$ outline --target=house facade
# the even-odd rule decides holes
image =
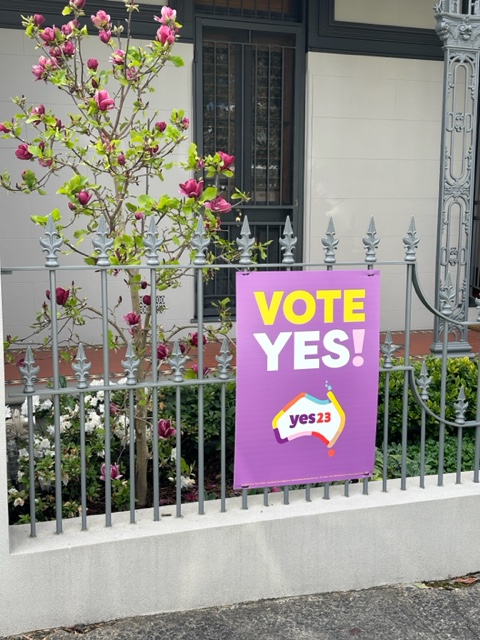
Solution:
[[[340,241],[336,253],[338,262],[364,261],[365,250],[362,241],[373,215],[381,241],[377,251],[380,261],[403,260],[403,238],[414,215],[420,240],[418,255],[424,290],[431,301],[434,297],[443,87],[443,50],[435,30],[433,0],[179,0],[173,5],[183,26],[177,52],[185,61],[184,68],[162,70],[154,99],[165,120],[173,108],[183,108],[192,121],[192,138],[205,154],[220,149],[236,156],[236,185],[252,197],[245,209],[256,239],[270,242],[269,261],[279,261],[278,240],[288,215],[298,238],[296,259],[321,264],[324,256],[322,241],[331,217]],[[10,98],[24,93],[31,104],[47,103],[68,114],[68,103],[42,82],[35,82],[30,69],[39,57],[32,44],[21,32],[21,14],[14,4],[0,14],[0,121],[8,120],[15,111]],[[0,247],[1,267],[43,263],[38,230],[30,221],[31,214],[44,215],[54,208],[67,206],[53,193],[39,198],[0,192],[0,205],[4,221]],[[45,298],[46,276],[33,271],[3,275],[5,333],[24,335]],[[402,329],[404,271],[393,264],[382,267],[382,328]],[[194,287],[190,282],[180,289],[166,292],[162,323],[184,323],[195,318]],[[141,2],[134,28],[135,38],[148,40],[156,33],[153,18],[162,2]],[[14,175],[26,168],[15,158],[13,142],[0,139],[0,166]],[[124,2],[87,0],[87,15],[107,6],[113,20],[121,20]],[[213,282],[206,292],[207,309],[215,299],[233,295],[232,282]],[[49,25],[58,22],[63,0],[45,0],[41,7]],[[413,308],[415,329],[431,329],[431,315],[419,304]],[[186,175],[172,172],[164,183],[152,188],[176,193]],[[233,240],[241,231],[234,216],[223,219],[226,232]],[[92,55],[108,58],[104,45],[92,37]],[[38,2],[24,0],[21,11],[25,16],[38,12]],[[77,275],[76,283],[88,288],[88,275]]]

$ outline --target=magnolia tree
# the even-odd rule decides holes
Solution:
[[[113,276],[117,265],[125,277],[126,291],[123,301],[129,300],[130,310],[120,319],[110,310],[110,347],[125,344],[133,338],[135,353],[140,362],[137,376],[140,383],[148,375],[150,366],[151,308],[156,314],[155,304],[138,267],[145,253],[144,235],[153,218],[162,235],[162,261],[175,265],[190,258],[190,243],[200,215],[217,254],[230,261],[234,255],[233,249],[220,235],[220,216],[247,198],[236,190],[229,198],[223,189],[233,174],[234,157],[222,151],[200,158],[192,144],[184,161],[178,164],[189,173],[177,193],[154,197],[149,191],[173,165],[172,156],[186,137],[189,121],[182,110],[173,110],[169,122],[161,121],[150,105],[154,81],[167,63],[180,67],[184,62],[172,53],[181,26],[172,8],[164,6],[152,27],[155,37],[146,47],[136,46],[131,35],[132,17],[139,7],[131,0],[125,0],[126,19],[124,25],[114,25],[106,10],[86,17],[86,0],[71,0],[62,12],[64,25],[47,27],[44,16],[38,14],[24,19],[25,34],[36,43],[41,55],[32,70],[36,81],[47,83],[51,88],[66,93],[74,109],[63,123],[54,110],[45,105],[29,105],[24,97],[13,99],[20,113],[0,124],[0,134],[17,142],[16,157],[27,165],[16,181],[5,171],[0,179],[1,186],[10,191],[26,194],[46,194],[51,185],[60,179],[61,185],[56,192],[64,196],[65,206],[31,217],[36,224],[45,227],[50,215],[67,250],[79,254],[87,264],[95,265],[97,253],[84,240],[96,232],[103,219],[113,245],[110,258]],[[100,313],[73,283],[70,287],[58,287],[54,294],[59,318],[70,324],[69,339],[78,342],[77,327]],[[137,391],[135,424],[137,453],[137,498],[139,505],[145,504],[147,492],[148,430],[148,401]],[[156,291],[179,286],[183,272],[180,268],[157,270]],[[91,30],[108,50],[104,65],[84,51]],[[158,339],[158,357],[160,361],[169,355],[169,341],[180,328],[174,326],[168,334],[162,327]],[[50,306],[45,303],[34,325],[35,332],[41,332],[51,324]],[[141,317],[142,301],[148,312]],[[191,334],[190,342],[196,344],[196,334]]]

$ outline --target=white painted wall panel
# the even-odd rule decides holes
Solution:
[[[382,239],[377,253],[380,260],[403,259],[404,251],[402,240],[412,216],[416,219],[418,233],[421,237],[418,255],[423,284],[429,296],[433,295],[441,122],[443,67],[442,62],[319,53],[309,53],[307,65],[305,256],[308,261],[323,260],[322,237],[326,230],[329,218],[333,218],[340,244],[337,252],[338,260],[363,260],[364,252],[362,241],[371,216],[375,217],[378,232]],[[393,286],[394,276],[386,271],[382,277],[384,297],[382,315],[382,328],[401,329],[403,320],[403,301],[392,294],[399,287]],[[431,328],[431,317],[414,304],[414,325],[416,329]]]

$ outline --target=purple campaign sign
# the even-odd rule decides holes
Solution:
[[[378,383],[379,345],[379,271],[310,271],[237,273],[237,383],[234,487],[266,487],[323,482],[367,477],[372,474],[374,465]]]

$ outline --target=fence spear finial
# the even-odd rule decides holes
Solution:
[[[284,229],[283,237],[279,237],[279,242],[281,249],[284,253],[282,261],[283,264],[293,264],[295,260],[294,261],[293,251],[295,248],[298,239],[294,235],[293,230],[289,216],[287,216]]]
[[[326,233],[322,239],[322,243],[325,250],[325,254],[324,263],[328,265],[333,265],[336,261],[335,252],[339,243],[339,240],[336,236],[335,229],[332,216],[330,217]]]
[[[45,230],[45,236],[39,240],[42,247],[42,249],[47,255],[45,265],[48,268],[55,268],[59,266],[57,255],[61,248],[63,243],[63,240],[58,232],[53,219],[53,215],[49,214]]]

